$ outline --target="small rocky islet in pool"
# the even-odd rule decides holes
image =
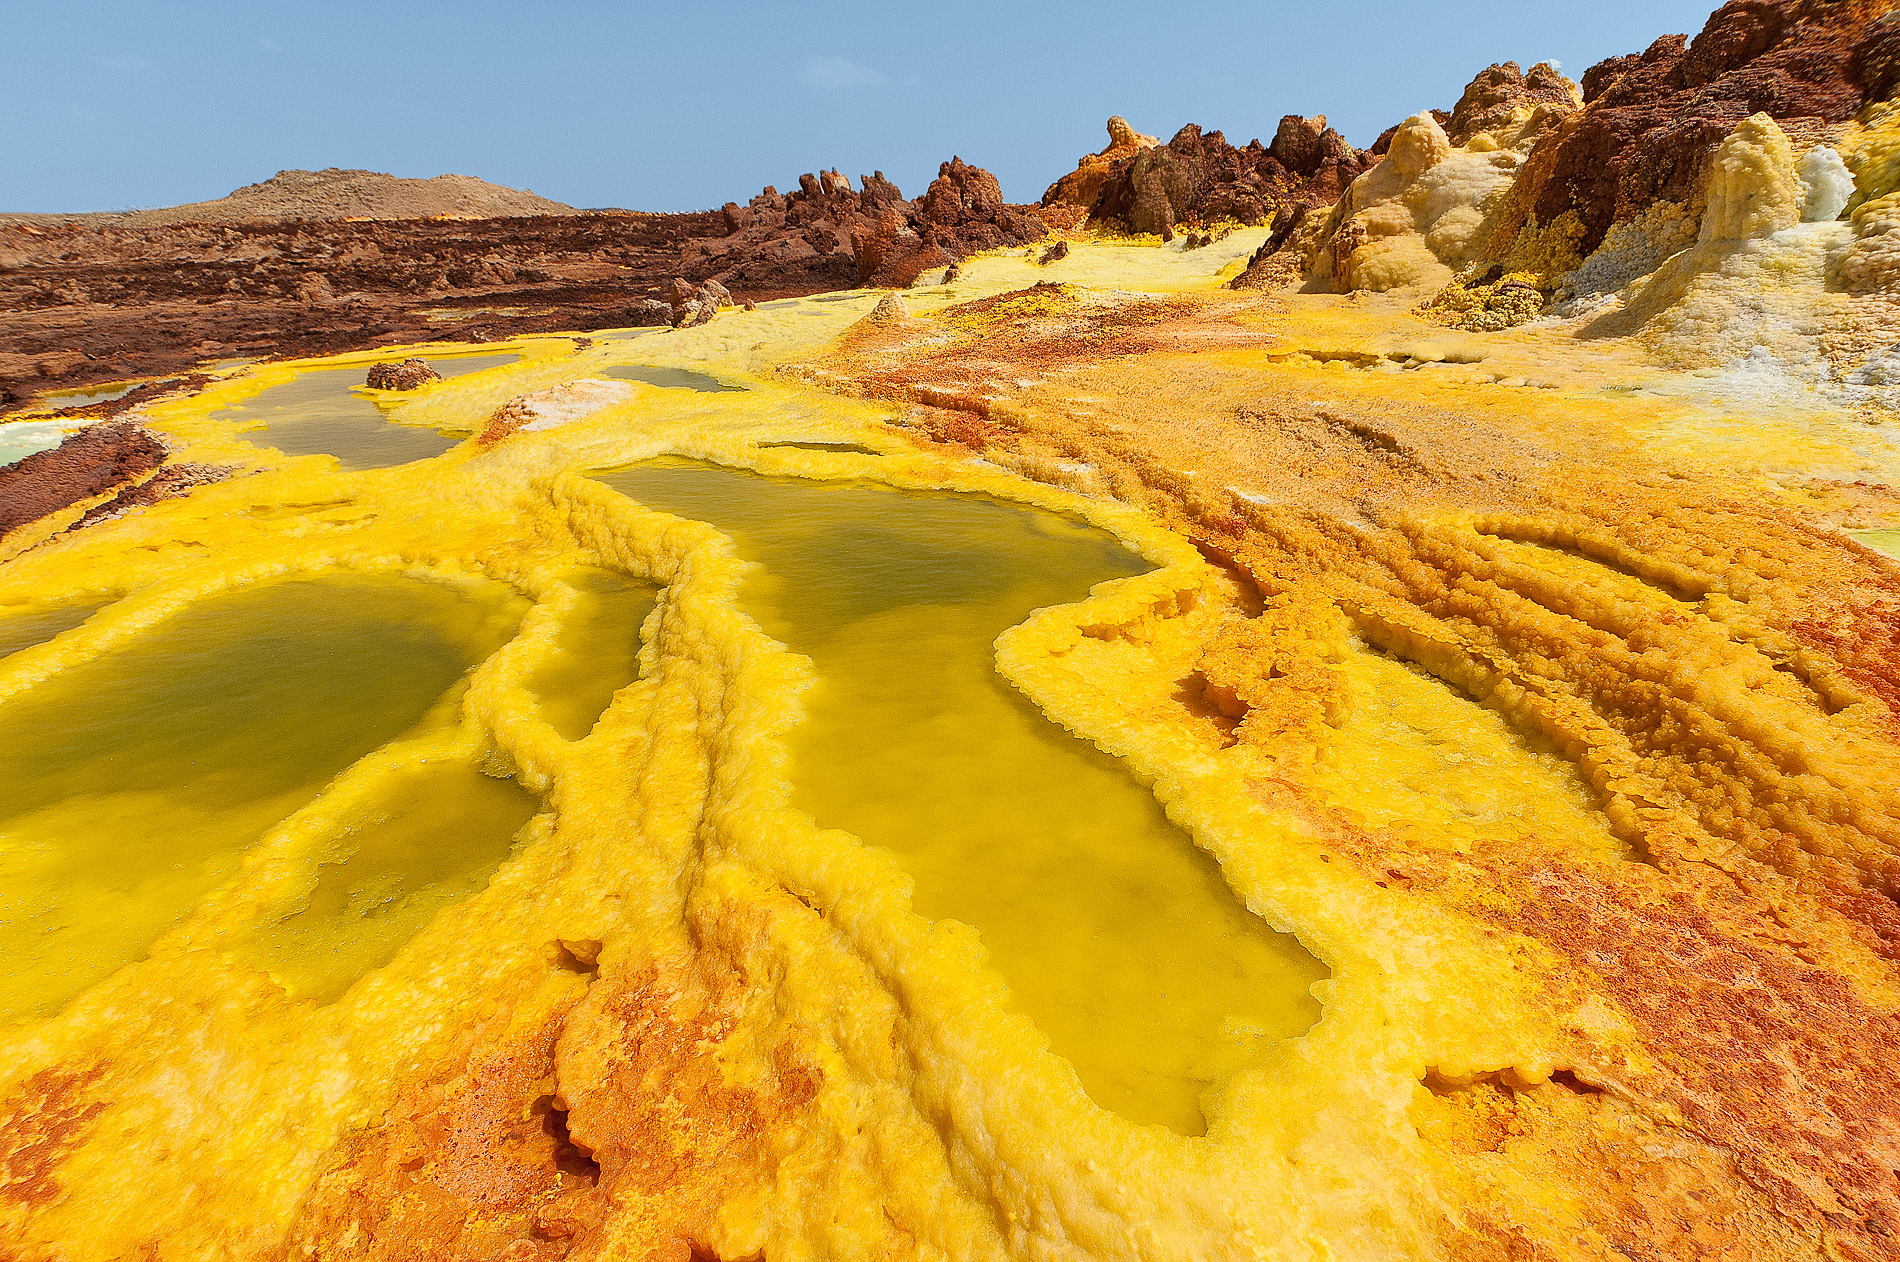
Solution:
[[[225,410],[220,416],[246,428],[262,420],[262,427],[243,431],[247,440],[294,455],[333,455],[345,471],[390,467],[439,455],[467,437],[467,433],[390,422],[375,401],[357,392],[363,385],[364,368],[352,365],[334,368],[311,368],[290,381],[271,387]],[[519,357],[512,355],[432,357],[427,361],[438,374],[449,377],[510,363]]]

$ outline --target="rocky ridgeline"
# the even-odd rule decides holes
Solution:
[[[1109,120],[1110,146],[1097,154],[1085,155],[1075,171],[1057,181],[1043,196],[1044,207],[1085,209],[1087,220],[1173,240],[1177,226],[1203,227],[1228,222],[1255,224],[1289,217],[1305,207],[1332,205],[1351,182],[1378,159],[1353,148],[1323,118],[1284,117],[1270,146],[1255,140],[1242,149],[1232,146],[1219,131],[1205,133],[1195,124],[1184,127],[1165,145],[1134,133],[1120,117]]]
[[[1549,65],[1495,64],[1478,73],[1451,110],[1432,109],[1393,127],[1361,152],[1318,117],[1285,116],[1270,144],[1236,145],[1190,124],[1164,144],[1112,118],[1109,145],[1050,186],[1042,199],[1047,218],[1160,236],[1233,224],[1274,226],[1235,287],[1302,286],[1312,292],[1441,292],[1447,313],[1478,329],[1517,323],[1581,292],[1614,291],[1697,242],[1719,150],[1750,116],[1768,117],[1785,133],[1806,180],[1854,182],[1849,214],[1858,240],[1829,283],[1847,292],[1870,292],[1900,278],[1900,198],[1888,202],[1900,177],[1900,102],[1884,105],[1900,86],[1900,14],[1892,0],[1732,0],[1714,13],[1698,36],[1664,35],[1643,52],[1602,61],[1574,84]]]
[[[683,326],[710,320],[722,304],[804,295],[869,283],[904,286],[928,269],[948,266],[974,251],[1038,240],[1048,229],[1028,208],[1007,206],[990,173],[953,158],[922,197],[909,201],[882,176],[867,177],[857,191],[837,172],[804,176],[793,194],[768,190],[745,207],[672,215],[597,212],[500,217],[351,220],[294,218],[136,225],[109,219],[0,223],[0,411],[25,405],[37,392],[129,377],[177,372],[205,359],[334,353],[373,345],[445,339],[484,341],[524,334],[638,325]]]
[[[38,391],[183,370],[201,359],[325,353],[441,337],[477,341],[535,332],[700,323],[727,301],[756,301],[863,285],[900,287],[984,249],[1025,244],[1081,223],[1199,243],[1222,224],[1271,224],[1272,232],[1235,285],[1421,294],[1470,328],[1505,327],[1560,304],[1618,291],[1698,242],[1719,147],[1751,116],[1770,119],[1785,136],[1804,180],[1852,186],[1841,212],[1853,231],[1827,281],[1837,292],[1880,293],[1900,287],[1900,102],[1900,28],[1890,0],[1731,0],[1694,37],[1664,36],[1646,50],[1596,64],[1575,85],[1550,66],[1491,65],[1476,76],[1451,110],[1426,110],[1359,151],[1320,117],[1285,116],[1268,144],[1231,145],[1220,132],[1187,125],[1164,144],[1111,118],[1108,145],[1050,186],[1038,207],[1009,206],[991,174],[953,157],[921,197],[910,199],[879,173],[853,184],[834,169],[713,212],[678,215],[579,212],[470,219],[273,219],[238,222],[149,222],[125,217],[0,223],[0,410],[22,405]],[[358,172],[291,173],[208,206],[313,205],[303,183],[382,189]]]
[[[858,284],[905,288],[930,269],[945,269],[975,252],[1036,241],[1048,233],[1047,225],[1033,213],[1006,204],[994,175],[953,156],[922,196],[909,201],[880,171],[861,178],[857,191],[837,170],[802,176],[799,190],[783,195],[770,186],[744,206],[729,202],[722,210],[725,238],[692,242],[682,255],[690,266],[735,289],[796,280],[821,288],[847,288]]]
[[[1697,242],[1709,203],[1714,164],[1723,145],[1752,115],[1771,119],[1789,139],[1795,156],[1818,178],[1859,180],[1849,213],[1891,191],[1891,161],[1869,123],[1900,82],[1900,23],[1890,19],[1891,0],[1733,0],[1714,13],[1697,36],[1665,35],[1643,52],[1599,62],[1574,86],[1549,66],[1494,65],[1477,75],[1452,112],[1432,109],[1387,132],[1370,151],[1382,160],[1352,183],[1326,213],[1283,219],[1236,286],[1299,284],[1312,291],[1440,291],[1441,304],[1472,328],[1503,327],[1544,311],[1551,300],[1615,291]],[[1867,290],[1878,247],[1861,248],[1838,285]],[[1863,236],[1878,236],[1892,217],[1877,207],[1854,219]]]

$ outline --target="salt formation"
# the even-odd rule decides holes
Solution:
[[[1805,154],[1796,168],[1796,175],[1801,183],[1800,211],[1802,222],[1831,222],[1839,217],[1855,191],[1853,176],[1837,152],[1826,146],[1816,146]]]
[[[1900,195],[1890,194],[1863,203],[1851,215],[1854,242],[1838,264],[1837,275],[1844,288],[1855,293],[1889,293],[1900,291]]]
[[[1797,173],[1788,136],[1764,113],[1747,118],[1721,145],[1713,160],[1697,242],[1630,286],[1617,312],[1595,317],[1589,326],[1600,332],[1636,332],[1678,363],[1716,365],[1745,361],[1757,372],[1766,367],[1793,374],[1789,381],[1826,376],[1821,330],[1830,319],[1839,320],[1844,306],[1839,296],[1830,292],[1828,271],[1852,235],[1849,226],[1829,220],[1802,222],[1802,207],[1807,188]]]
[[[1461,139],[1456,147],[1444,127],[1429,113],[1416,115],[1395,129],[1383,162],[1355,181],[1329,215],[1307,257],[1307,288],[1317,292],[1343,292],[1351,290],[1425,292],[1446,286],[1487,241],[1501,203],[1531,147],[1577,105],[1572,87],[1561,102],[1538,101],[1527,93],[1481,92],[1487,76],[1481,76],[1459,103],[1467,118],[1454,114],[1449,122]],[[1538,66],[1528,78],[1558,78],[1545,66]],[[1504,85],[1516,86],[1514,65],[1501,78]]]
[[[412,358],[397,364],[378,364],[371,367],[367,374],[366,383],[370,388],[392,390],[412,390],[441,379],[439,374],[423,360]]]

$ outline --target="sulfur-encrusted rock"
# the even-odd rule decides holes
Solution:
[[[1540,63],[1527,74],[1508,62],[1486,68],[1467,87],[1454,111],[1426,110],[1389,131],[1364,155],[1350,149],[1322,119],[1284,118],[1261,170],[1274,166],[1287,173],[1274,182],[1281,198],[1272,219],[1275,230],[1232,284],[1236,288],[1276,287],[1304,278],[1321,290],[1434,288],[1445,284],[1486,239],[1493,209],[1515,177],[1521,158],[1534,142],[1577,108],[1578,90],[1549,65]]]
[[[1766,237],[1799,222],[1801,189],[1795,176],[1791,145],[1785,132],[1764,112],[1746,118],[1723,142],[1712,161],[1706,207],[1700,231],[1700,242],[1748,240]]]
[[[1850,217],[1855,239],[1837,267],[1836,277],[1842,288],[1851,293],[1900,293],[1900,194],[1891,194],[1863,204]]]
[[[1491,133],[1481,133],[1469,148],[1454,148],[1435,113],[1416,114],[1395,130],[1385,159],[1356,181],[1328,214],[1306,259],[1306,287],[1319,292],[1375,291],[1435,291],[1451,283],[1457,271],[1471,262],[1488,226],[1488,215],[1510,187],[1521,158],[1516,150],[1499,147]]]
[[[1656,39],[1645,52],[1611,59],[1593,66],[1582,78],[1584,109],[1571,123],[1547,136],[1532,153],[1488,254],[1501,258],[1530,225],[1551,226],[1567,215],[1575,225],[1574,248],[1580,257],[1595,251],[1614,223],[1635,219],[1658,203],[1679,204],[1699,213],[1718,145],[1746,118],[1759,112],[1782,123],[1832,124],[1851,119],[1867,97],[1860,78],[1887,74],[1880,56],[1893,40],[1890,27],[1874,20],[1889,7],[1888,0],[1732,0],[1712,15],[1693,42],[1678,34]]]

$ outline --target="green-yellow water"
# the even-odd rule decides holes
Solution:
[[[0,612],[0,659],[51,639],[63,632],[81,624],[105,602],[101,598],[47,605],[35,604]]]
[[[653,586],[609,569],[588,567],[568,578],[581,597],[572,615],[564,623],[552,655],[531,675],[527,686],[536,696],[542,718],[570,741],[586,737],[617,691],[637,678],[641,624],[655,604]]]
[[[1054,725],[995,672],[993,639],[1037,608],[1083,598],[1092,584],[1147,568],[1109,536],[1050,513],[964,496],[905,492],[871,484],[778,479],[678,460],[601,475],[603,481],[649,507],[714,524],[762,567],[745,585],[743,604],[768,632],[813,659],[819,677],[792,745],[794,802],[817,820],[894,851],[914,881],[913,907],[924,916],[953,918],[977,928],[1018,1009],[1038,1024],[1096,1102],[1130,1118],[1197,1135],[1205,1128],[1198,1095],[1254,1057],[1267,1042],[1303,1033],[1320,1015],[1309,986],[1326,972],[1293,937],[1275,932],[1239,904],[1214,864],[1120,765]]]
[[[1853,538],[1870,547],[1900,559],[1900,530],[1871,530],[1867,531],[1850,532]]]
[[[269,388],[230,409],[229,418],[240,424],[262,421],[263,427],[245,434],[250,441],[294,455],[325,454],[335,456],[343,469],[352,471],[388,467],[440,455],[467,435],[389,422],[372,399],[354,392],[365,383],[366,369],[361,365],[305,371],[293,380]],[[428,361],[440,375],[450,376],[510,362],[518,357],[510,355],[433,358]]]
[[[330,836],[312,888],[232,954],[267,972],[294,997],[333,1001],[364,973],[387,962],[442,908],[482,887],[496,867],[508,857],[517,833],[537,810],[537,800],[510,780],[491,777],[469,763],[456,761],[419,765],[386,777]]]
[[[11,465],[35,453],[57,447],[74,427],[68,421],[28,421],[0,423],[0,467]]]
[[[403,734],[453,722],[464,674],[512,635],[526,604],[512,589],[489,582],[453,584],[394,576],[338,574],[309,580],[277,582],[204,600],[160,622],[125,646],[57,674],[0,708],[0,1013],[0,1019],[46,1014],[115,969],[142,956],[148,944],[235,873],[244,850],[359,757]]]
[[[614,379],[636,381],[664,388],[685,389],[702,392],[742,392],[745,387],[722,381],[707,374],[678,368],[637,365],[614,365],[601,370],[602,376]]]

